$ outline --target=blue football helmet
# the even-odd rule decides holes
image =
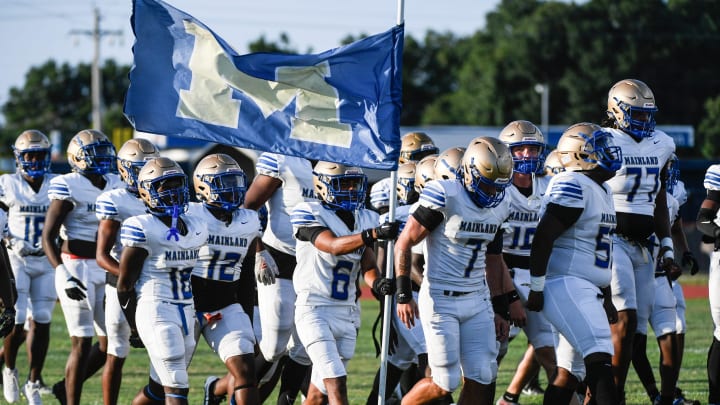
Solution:
[[[609,172],[616,172],[622,165],[622,153],[619,146],[614,145],[612,133],[603,130],[597,124],[584,122],[576,124],[566,129],[558,142],[556,150],[563,167],[568,171],[579,171],[592,170],[599,167]]]
[[[242,205],[247,191],[247,178],[244,172],[239,165],[233,158],[226,154],[217,153],[209,155],[204,158],[197,164],[193,176],[194,190],[198,199],[208,206],[220,208],[226,211],[233,211]]]
[[[539,128],[529,121],[521,120],[517,120],[508,124],[501,131],[498,138],[508,146],[512,154],[515,172],[526,174],[541,174],[544,170],[544,164],[546,143],[543,135]],[[514,147],[533,146],[537,147],[537,155],[520,157],[515,155]]]
[[[487,137],[479,137],[472,140],[464,153],[462,163],[462,177],[465,188],[473,202],[481,208],[489,208],[497,206],[503,200],[507,186],[511,184],[513,172],[513,160],[508,146],[497,138]],[[488,193],[483,189],[492,189]]]
[[[176,217],[187,210],[188,203],[190,199],[187,181],[187,177],[179,164],[169,158],[157,157],[147,161],[138,175],[138,189],[140,197],[153,215],[160,216],[171,216]]]
[[[607,113],[610,118],[614,120],[618,128],[638,138],[650,137],[655,128],[656,123],[655,119],[655,115],[658,110],[652,90],[644,82],[634,79],[627,79],[617,82],[609,91],[607,104],[608,106]]]
[[[79,131],[71,140],[67,149],[67,156],[69,164],[73,171],[89,174],[98,174],[103,175],[111,171],[116,159],[116,152],[114,146],[102,132],[90,129]]]
[[[20,171],[30,177],[35,179],[43,177],[50,170],[51,160],[51,145],[47,137],[41,132],[37,130],[26,130],[19,135],[12,148],[14,153],[17,167]]]
[[[353,167],[349,167],[339,163],[320,161],[315,166],[313,172],[313,180],[316,194],[320,197],[324,205],[331,209],[335,210],[354,211],[363,207],[366,195],[367,185],[367,177],[360,168]]]
[[[151,158],[160,156],[159,151],[155,145],[149,141],[141,138],[135,138],[126,141],[117,153],[117,159],[118,171],[121,178],[126,184],[129,191],[136,194],[138,193],[138,189],[137,182],[139,173],[147,160]]]
[[[416,163],[406,163],[399,166],[397,172],[397,197],[399,205],[405,205],[414,203],[419,198],[419,194],[415,189],[416,167]]]

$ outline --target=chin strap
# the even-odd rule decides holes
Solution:
[[[166,240],[171,240],[173,237],[175,241],[179,241],[180,232],[177,228],[177,224],[179,215],[179,207],[176,203],[173,207],[172,219],[171,226],[166,235]]]

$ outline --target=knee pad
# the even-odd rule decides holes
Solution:
[[[32,316],[34,321],[40,323],[46,324],[51,322],[52,314],[53,309],[55,304],[55,300],[41,300],[33,303],[32,310]]]

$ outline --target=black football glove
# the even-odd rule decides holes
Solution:
[[[129,338],[129,342],[132,348],[145,348],[145,346],[138,334],[137,331],[133,330]]]
[[[73,300],[80,301],[87,297],[87,289],[84,285],[80,280],[72,276],[66,280],[65,284],[64,289],[68,297]]]
[[[392,279],[380,277],[374,280],[372,287],[373,295],[375,295],[377,299],[381,300],[383,296],[389,295],[393,295],[395,292],[395,284]]]
[[[16,313],[13,308],[6,308],[0,315],[0,338],[4,338],[6,336],[11,333],[15,325],[15,319]]]
[[[397,236],[399,232],[400,222],[396,221],[392,222],[386,222],[379,226],[374,228],[375,234],[377,240],[394,240]]]
[[[696,275],[699,270],[699,266],[697,261],[694,257],[693,252],[688,251],[683,254],[681,261],[682,266],[685,271],[689,270],[691,275]]]

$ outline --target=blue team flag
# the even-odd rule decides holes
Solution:
[[[131,24],[136,37],[134,48],[134,65],[130,73],[130,83],[123,111],[136,130],[164,135],[193,138],[265,151],[379,169],[396,169],[400,146],[399,122],[401,106],[401,79],[404,26],[397,26],[386,32],[365,38],[351,44],[314,55],[290,55],[267,53],[239,55],[221,38],[195,18],[159,0],[134,0]]]

